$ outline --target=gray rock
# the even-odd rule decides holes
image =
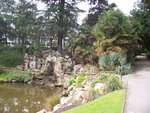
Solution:
[[[25,84],[26,83],[27,83],[32,80],[32,77],[28,76],[24,79]]]
[[[68,96],[70,97],[62,97],[60,100],[60,104],[62,105],[66,105],[70,103],[72,99],[72,96]]]
[[[60,104],[56,104],[58,105],[54,106],[53,111],[54,112],[61,108],[61,105]]]
[[[12,83],[16,83],[18,81],[16,79],[12,79],[11,81]]]
[[[48,112],[44,109],[41,110],[35,113],[46,113]]]
[[[98,92],[100,94],[104,94],[105,92],[104,91],[106,87],[105,83],[96,83],[94,87],[94,90]]]
[[[84,91],[90,90],[90,86],[89,85],[85,85],[84,87]]]
[[[27,113],[29,113],[29,109],[26,109],[26,108],[22,110],[22,112]]]
[[[74,86],[72,85],[68,87],[68,92],[69,92],[74,89]]]
[[[23,70],[23,65],[18,65],[16,68],[19,70]]]
[[[30,63],[26,62],[24,68],[24,70],[28,70],[29,68],[29,64]]]
[[[37,69],[41,69],[42,65],[42,63],[41,59],[38,59],[37,62]]]
[[[62,95],[62,96],[67,97],[69,93],[68,90],[63,90]]]
[[[50,55],[48,53],[44,53],[43,56],[44,60],[45,59]]]
[[[28,54],[26,53],[25,52],[24,59],[26,60],[30,59],[29,58]]]
[[[32,61],[29,63],[29,67],[31,70],[36,69],[36,61]]]
[[[75,65],[73,68],[73,72],[76,73],[83,67],[82,64],[77,64],[79,65]]]
[[[76,93],[73,99],[75,100],[73,101],[79,103],[77,102],[81,103],[84,103],[85,102],[86,94],[85,96],[85,91],[80,91]]]

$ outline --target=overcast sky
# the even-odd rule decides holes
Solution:
[[[134,3],[138,1],[139,0],[108,0],[108,2],[109,4],[114,3],[117,5],[118,9],[120,9],[124,14],[129,15],[131,10],[134,8]],[[84,2],[79,4],[78,3],[78,7],[81,9],[87,11],[84,13],[79,14],[78,21],[79,24],[81,24],[83,19],[85,18],[88,12],[89,6],[87,5],[89,4]],[[46,6],[42,3],[39,3],[38,6],[38,8],[42,9]]]
[[[138,1],[139,0],[108,0],[109,4],[112,3],[116,3],[116,4],[120,10],[124,13],[128,15],[130,14],[130,9],[131,11],[134,7],[134,3]]]
[[[120,9],[124,14],[129,15],[131,10],[134,8],[134,3],[138,1],[139,0],[108,0],[109,4],[114,3],[117,5],[118,9]],[[78,5],[79,8],[85,10],[86,12],[85,13],[81,13],[78,18],[79,25],[80,24],[81,24],[83,19],[85,18],[88,12],[88,7],[89,9],[88,4],[84,3],[82,3]]]

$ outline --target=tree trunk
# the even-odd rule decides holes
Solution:
[[[52,41],[53,43],[53,38],[51,37],[49,37],[50,44],[49,45],[52,50],[52,43],[53,45]]]
[[[65,0],[59,0],[59,6],[60,4],[59,11],[59,17],[58,24],[59,28],[57,36],[58,36],[58,44],[57,49],[60,54],[62,54],[63,50],[62,45],[62,41],[64,37],[64,24],[63,26],[64,22],[64,15],[63,17],[64,10]]]
[[[22,39],[22,50],[24,56],[26,51],[25,45],[25,41],[24,37],[20,38]]]

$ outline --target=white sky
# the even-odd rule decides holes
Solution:
[[[109,4],[114,3],[117,5],[118,9],[120,9],[124,14],[129,15],[131,10],[134,8],[134,3],[138,1],[139,0],[108,0],[108,2]],[[88,3],[83,2],[83,3],[78,4],[78,7],[81,9],[86,11],[86,12],[79,14],[78,21],[79,24],[81,24],[83,19],[85,18],[88,13],[88,9],[89,9]],[[38,8],[40,9],[44,9],[45,5],[42,3],[38,3]],[[29,1],[31,0],[27,0]]]
[[[109,4],[114,2],[114,4],[115,2],[117,6],[124,14],[129,15],[131,10],[134,8],[134,3],[138,1],[139,0],[108,0]]]
[[[108,0],[108,2],[109,4],[114,3],[117,5],[118,9],[120,9],[124,14],[129,15],[131,10],[134,8],[134,3],[138,1],[139,0]],[[88,13],[88,4],[86,3],[82,3],[78,5],[79,8],[84,10],[87,12],[79,14],[78,21],[79,24],[81,24],[83,19],[85,18]]]

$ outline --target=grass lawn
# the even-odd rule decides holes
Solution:
[[[8,73],[0,74],[0,81],[5,81],[17,78],[21,79],[25,77],[30,76],[30,73],[28,72],[18,72],[20,71],[13,73]]]
[[[9,80],[14,78],[18,75],[14,74],[11,74],[9,73],[7,74],[0,74],[0,81],[3,80]]]
[[[123,104],[124,100],[124,92],[125,94],[124,90],[118,90],[113,92],[112,92],[95,100],[80,106],[64,112],[62,113],[121,113],[122,111]]]

